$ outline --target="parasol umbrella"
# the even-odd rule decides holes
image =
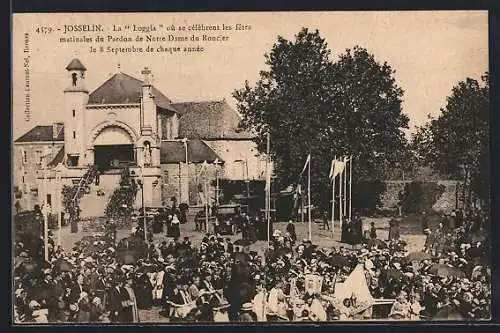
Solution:
[[[440,277],[466,277],[466,273],[461,270],[455,267],[450,266],[443,264],[433,264],[428,270],[429,273]]]
[[[385,271],[385,275],[387,279],[393,279],[398,280],[402,278],[404,274],[402,271],[394,268],[390,268]]]
[[[387,245],[383,240],[379,239],[376,238],[374,239],[369,240],[367,244],[368,248],[377,247],[375,248],[381,249],[385,249],[389,247]]]
[[[32,273],[38,268],[38,264],[35,261],[31,260],[25,260],[20,267],[20,269],[26,273]]]
[[[239,252],[237,253],[236,254],[234,259],[236,263],[238,261],[243,262],[248,262],[250,259],[249,255],[247,253]]]
[[[251,245],[252,243],[251,241],[244,239],[239,239],[234,242],[234,245],[239,246],[247,247]]]
[[[484,242],[486,239],[486,235],[483,233],[479,233],[477,234],[473,234],[472,237],[472,242],[475,243],[480,242]]]
[[[145,273],[143,274],[151,273],[155,272],[155,266],[153,265],[143,265],[137,269],[137,273]]]
[[[46,300],[47,300],[51,297],[55,297],[54,287],[53,285],[45,284],[41,284],[39,285],[33,286],[33,288],[27,292],[33,297],[33,298],[39,301]]]
[[[94,236],[89,236],[89,235],[87,236],[83,236],[80,241],[80,245],[82,243],[86,243],[95,241],[95,240]]]
[[[58,271],[63,272],[67,272],[71,271],[74,267],[70,262],[64,259],[58,259],[55,263],[55,267]]]
[[[328,262],[331,266],[336,267],[340,267],[347,266],[349,261],[347,260],[349,259],[343,256],[337,255],[329,258],[328,257]]]
[[[443,320],[463,320],[464,318],[462,315],[448,306],[446,306],[438,311],[434,317],[433,316],[432,320],[438,320],[436,321]]]
[[[129,253],[125,252],[127,253],[124,253],[122,258],[121,263],[125,265],[132,265],[136,263],[136,262],[135,258],[133,254],[128,252]]]
[[[406,257],[408,261],[421,261],[428,260],[432,258],[432,255],[428,253],[424,252],[411,252],[413,253],[409,253],[407,257]]]

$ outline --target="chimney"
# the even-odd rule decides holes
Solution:
[[[63,124],[59,122],[55,122],[57,123],[53,123],[52,130],[52,136],[53,140],[56,140],[61,132],[62,128],[63,128]]]
[[[144,78],[143,82],[143,86],[151,86],[151,69],[150,71],[148,67],[146,67],[141,71],[141,75],[142,73]]]

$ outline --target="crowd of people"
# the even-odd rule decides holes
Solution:
[[[112,236],[98,233],[81,240],[70,251],[50,242],[49,263],[39,259],[44,250],[18,242],[15,249],[14,304],[15,322],[84,323],[129,323],[140,322],[142,314],[149,311],[158,311],[170,321],[201,322],[304,321],[359,320],[386,318],[401,320],[452,319],[478,320],[491,318],[491,278],[489,240],[464,219],[462,225],[451,228],[440,223],[436,231],[426,227],[427,239],[423,251],[408,253],[405,242],[397,235],[384,240],[378,238],[374,225],[362,233],[362,223],[356,225],[358,243],[327,249],[316,246],[309,240],[298,241],[293,221],[283,230],[275,229],[264,253],[259,253],[219,235],[207,233],[200,244],[194,246],[188,237],[181,237],[177,234],[155,243],[151,239],[139,253],[123,248],[123,241],[116,245]],[[141,239],[140,225],[127,240]]]

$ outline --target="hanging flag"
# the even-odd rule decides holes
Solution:
[[[373,305],[374,301],[367,283],[364,270],[364,266],[359,263],[353,271],[343,283],[337,283],[336,286],[334,296],[337,306],[341,306],[344,299],[349,298],[356,297],[356,304],[351,311],[354,313],[360,313]]]
[[[270,190],[271,180],[271,175],[270,166],[268,162],[268,166],[266,170],[266,178],[265,189],[266,191]]]
[[[301,184],[298,184],[296,188],[296,193],[299,195],[303,194],[302,193],[302,188]]]
[[[310,162],[311,156],[311,154],[309,154],[307,158],[303,168],[300,174],[301,177],[302,175],[306,169]]]
[[[345,168],[345,163],[346,165],[345,158],[344,161],[335,160],[332,162],[333,168],[333,172],[331,172],[332,174],[331,179],[335,178],[335,177],[343,172]]]
[[[197,178],[199,178],[206,167],[207,165],[207,161],[205,161],[201,164],[201,168],[197,176]]]
[[[332,181],[333,179],[336,175],[334,172],[335,167],[335,163],[336,161],[334,158],[331,163],[331,166],[329,174],[329,177]]]

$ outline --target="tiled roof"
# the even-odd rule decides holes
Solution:
[[[172,106],[177,110],[180,115],[179,138],[200,139],[208,140],[213,139],[250,139],[253,137],[251,133],[239,130],[238,127],[241,117],[229,106],[225,100],[221,101],[209,101],[195,102],[173,103]]]
[[[205,161],[212,162],[216,160],[223,161],[207,144],[200,140],[188,140],[187,144],[188,148],[188,162],[199,163]],[[177,141],[163,141],[160,150],[160,164],[170,164],[182,162],[186,160],[184,143]]]
[[[140,97],[142,93],[142,81],[127,74],[121,72],[116,74],[115,74],[89,95],[88,105],[118,104],[140,103]],[[171,100],[168,98],[153,86],[152,88],[152,92],[155,98],[155,102],[158,107],[175,112],[176,110],[171,107]]]
[[[86,70],[85,66],[81,63],[79,59],[74,58],[66,67],[66,70]]]
[[[16,140],[14,142],[32,142],[53,141],[64,141],[64,128],[62,128],[55,139],[53,137],[53,126],[36,126]]]
[[[58,152],[53,159],[48,165],[50,167],[54,167],[58,165],[58,164],[63,162],[64,158],[64,154],[65,150],[64,149],[64,145]]]

